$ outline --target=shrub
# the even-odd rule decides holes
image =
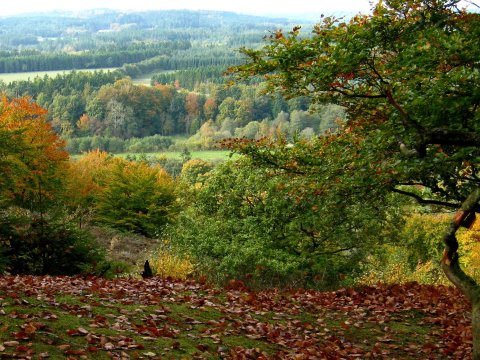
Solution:
[[[395,230],[385,224],[382,216],[397,220],[396,210],[386,205],[371,207],[352,197],[351,203],[341,208],[337,203],[337,195],[317,192],[314,182],[253,166],[246,158],[216,166],[202,186],[196,186],[196,191],[182,191],[184,211],[180,214],[174,230],[171,234],[172,243],[193,257],[197,272],[207,275],[212,281],[223,283],[231,279],[241,280],[254,287],[291,286],[309,286],[326,289],[341,285],[353,278],[359,270],[359,265],[366,255],[365,247],[372,247],[372,242],[388,239]],[[336,214],[330,211],[335,206]]]
[[[106,265],[103,252],[98,248],[91,237],[85,232],[80,229],[71,221],[54,213],[45,214],[33,213],[25,209],[12,207],[0,212],[0,242],[3,249],[3,257],[7,271],[14,274],[63,275],[72,275],[82,273],[87,266],[94,273],[103,271],[101,267]]]
[[[164,278],[171,277],[171,278],[184,280],[194,273],[194,265],[191,260],[188,256],[182,257],[181,255],[173,253],[171,250],[164,247],[155,251],[151,256],[150,265],[155,275],[160,276]]]
[[[184,163],[182,168],[181,177],[183,181],[190,185],[203,184],[208,177],[209,172],[213,170],[214,164],[203,160],[197,159],[193,159]]]

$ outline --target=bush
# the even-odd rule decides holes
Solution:
[[[93,273],[103,273],[103,266],[107,266],[103,253],[96,245],[91,237],[85,232],[80,229],[71,221],[54,213],[46,214],[33,213],[21,208],[9,208],[0,212],[0,242],[3,249],[2,257],[4,265],[4,269],[13,274],[60,275],[72,275],[82,273],[87,267]]]
[[[212,281],[223,283],[231,279],[242,280],[252,287],[293,286],[305,286],[328,289],[343,285],[356,276],[367,253],[366,248],[371,248],[374,241],[386,241],[395,230],[385,224],[387,216],[396,221],[396,212],[387,205],[370,206],[352,197],[350,205],[341,207],[335,194],[319,193],[315,187],[315,182],[252,166],[246,158],[216,166],[202,186],[192,185],[193,191],[182,191],[183,211],[179,216],[176,227],[171,234],[172,244],[193,257],[198,273],[207,275]]]
[[[147,152],[157,152],[167,150],[173,143],[171,138],[159,135],[154,135],[138,139],[139,138],[133,138],[128,140],[128,144],[126,148],[127,152],[134,152],[138,153]]]
[[[194,273],[194,265],[188,256],[183,257],[178,254],[173,253],[170,249],[163,247],[154,252],[151,256],[150,265],[154,274],[163,278],[172,277],[170,278],[185,280]]]

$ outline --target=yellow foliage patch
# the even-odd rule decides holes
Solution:
[[[151,257],[150,265],[154,274],[164,278],[171,277],[171,278],[184,280],[192,274],[194,270],[194,265],[188,257],[182,257],[178,255],[174,254],[168,249],[160,249],[153,253]]]
[[[401,284],[414,281],[422,284],[451,285],[440,266],[440,257],[417,263],[413,272],[408,263],[408,255],[403,247],[391,245],[385,245],[385,255],[383,259],[372,257],[367,270],[359,280],[361,284],[390,283],[396,283]],[[470,229],[461,228],[457,234],[459,245],[460,263],[464,271],[478,282],[480,282],[480,221],[477,220]],[[428,242],[427,246],[435,246],[437,241],[441,247],[442,226],[447,226],[452,217],[444,214],[413,214],[407,220],[404,231],[408,235],[412,237],[422,237]]]

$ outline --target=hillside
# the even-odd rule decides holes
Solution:
[[[232,281],[228,289],[212,288],[204,284],[191,281],[182,282],[158,278],[144,280],[58,277],[6,276],[0,278],[2,332],[0,336],[0,353],[2,358],[101,359],[341,359],[436,359],[440,358],[461,359],[470,357],[471,332],[467,302],[454,289],[412,284],[345,289],[332,292],[323,292],[300,290],[276,290],[253,292],[243,287],[242,283]]]

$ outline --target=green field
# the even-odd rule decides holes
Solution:
[[[6,73],[0,74],[0,80],[8,84],[14,81],[23,81],[32,80],[38,77],[44,77],[44,75],[48,75],[50,77],[54,77],[59,74],[63,74],[68,73],[74,71],[74,70],[56,70],[52,71],[48,71],[28,72],[10,73]],[[87,69],[75,70],[76,71],[88,72],[101,71],[101,70],[106,71],[112,71],[117,69],[115,68],[98,68],[96,69]]]
[[[224,160],[228,159],[230,155],[230,151],[224,150],[206,150],[202,151],[190,151],[192,159],[213,160]],[[166,151],[164,152],[159,152],[145,153],[146,156],[150,156],[163,157],[175,159],[181,159],[181,152]],[[139,153],[124,153],[120,154],[115,154],[115,156],[123,157],[127,157],[129,155],[133,156],[137,156],[142,155]]]
[[[150,86],[151,84],[151,79],[154,75],[162,73],[173,73],[177,71],[178,70],[167,70],[163,71],[156,71],[142,75],[138,77],[132,79],[132,82],[137,85],[141,85]]]
[[[224,150],[206,150],[202,151],[190,151],[192,159],[200,159],[208,161],[225,160],[229,159],[230,155],[230,151]],[[169,151],[163,152],[139,153],[124,153],[114,154],[112,155],[124,158],[128,156],[135,156],[137,157],[145,155],[148,157],[156,156],[154,157],[165,157],[171,159],[181,159],[181,152]],[[71,155],[71,158],[77,159],[83,156],[81,155]],[[238,155],[233,155],[234,157]]]

